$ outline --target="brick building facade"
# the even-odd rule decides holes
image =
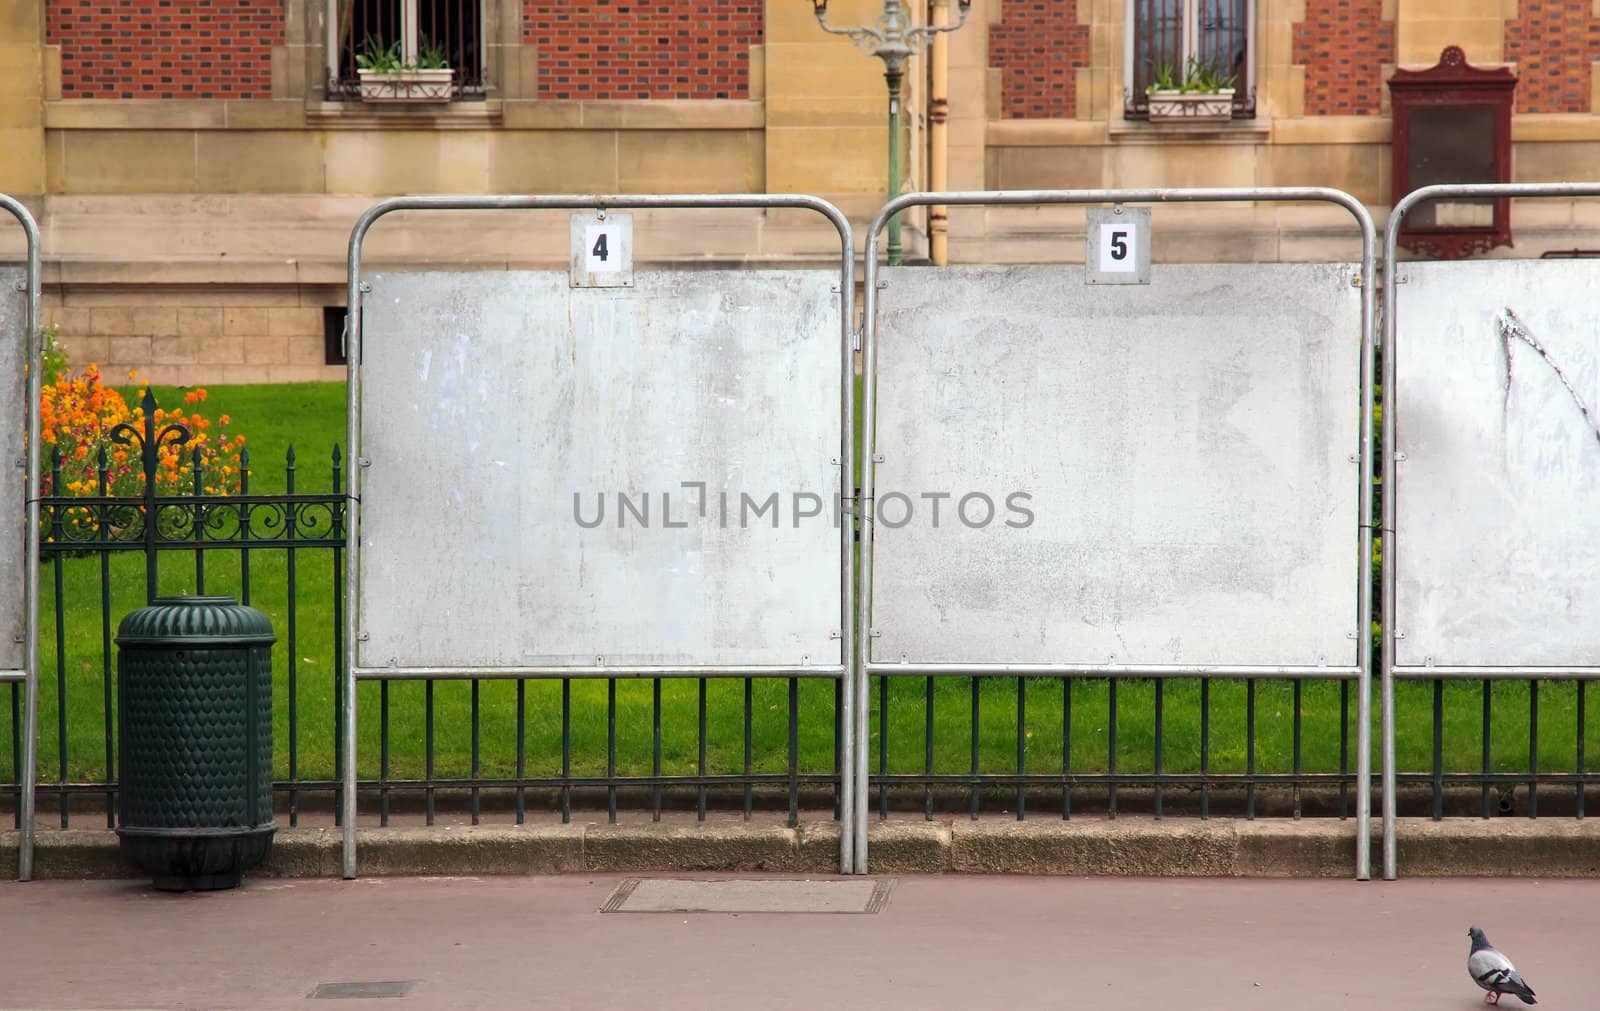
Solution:
[[[46,43],[59,51],[61,95],[65,99],[269,99],[272,95],[271,53],[285,38],[281,5],[273,0],[197,0],[179,5],[169,0],[53,0],[45,5]]]
[[[763,9],[759,2],[728,3],[711,0],[623,5],[527,1],[524,6],[522,42],[537,49],[540,73],[539,94],[550,99],[748,99],[750,95],[750,54],[762,39]]]
[[[327,364],[324,330],[343,298],[343,248],[353,221],[375,198],[398,193],[811,192],[833,200],[864,225],[884,194],[884,93],[881,63],[819,27],[806,0],[15,0],[0,17],[0,189],[30,203],[46,231],[48,311],[75,357],[173,382],[337,378],[343,369]],[[949,137],[938,142],[927,127],[931,55],[914,59],[909,77],[904,187],[926,186],[930,158],[945,159],[951,188],[1326,184],[1350,191],[1381,213],[1390,196],[1388,78],[1396,67],[1427,67],[1454,44],[1477,66],[1510,65],[1517,74],[1514,177],[1532,181],[1600,176],[1600,4],[1586,0],[974,0],[968,25],[948,39]],[[1222,206],[1164,211],[1157,256],[1193,259],[1311,259],[1354,255],[1321,210]],[[564,219],[454,219],[385,226],[374,239],[374,261],[551,265],[565,257]],[[798,261],[820,256],[825,243],[786,215],[703,214],[696,229],[666,215],[641,215],[639,240],[646,260]],[[1067,260],[1081,253],[1072,212],[956,209],[949,218],[952,261]],[[1241,84],[1232,122],[1177,127],[1146,121],[1139,103],[1155,60],[1225,57]],[[399,46],[410,59],[438,46],[455,70],[453,100],[430,105],[363,102],[355,77],[357,50],[369,42]],[[1572,232],[1595,221],[1581,206],[1530,205],[1517,211],[1517,255],[1577,245]],[[872,23],[882,0],[832,0],[834,24]],[[926,220],[908,216],[911,255],[927,255]],[[17,249],[15,237],[0,231],[0,257]]]

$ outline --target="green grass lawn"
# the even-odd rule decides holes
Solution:
[[[129,551],[109,558],[67,557],[55,566],[48,555],[41,571],[41,615],[40,770],[44,780],[90,781],[104,778],[107,767],[107,685],[116,647],[106,648],[121,617],[146,603],[143,552]],[[289,774],[289,684],[294,683],[297,739],[296,773],[303,777],[331,777],[335,678],[332,550],[307,549],[295,552],[294,624],[290,625],[288,551],[275,549],[250,552],[250,602],[268,614],[280,639],[273,656],[277,695],[274,708],[279,775]],[[246,435],[253,494],[281,493],[288,488],[287,452],[292,444],[296,453],[295,489],[301,493],[332,491],[332,450],[345,442],[345,386],[341,383],[209,387],[207,401],[191,408],[211,418],[230,414],[232,431]],[[159,592],[166,595],[204,591],[242,596],[240,552],[218,550],[205,552],[203,571],[197,571],[194,552],[164,551],[159,559]],[[11,721],[0,718],[0,778],[12,777]],[[153,387],[159,405],[170,408],[183,404],[183,388]],[[56,598],[64,602],[59,648],[56,633]],[[137,402],[139,388],[119,388],[130,404]],[[59,741],[66,738],[64,767]]]
[[[298,383],[207,387],[207,401],[189,408],[213,419],[225,414],[231,417],[230,431],[245,435],[250,456],[251,494],[271,494],[286,491],[286,452],[292,445],[296,453],[296,491],[321,492],[330,490],[332,451],[336,444],[345,457],[346,425],[346,388],[344,383]],[[154,385],[151,389],[162,409],[182,406],[186,388]],[[130,407],[138,403],[139,387],[118,387]]]
[[[106,774],[108,681],[114,660],[104,648],[119,617],[145,603],[142,555],[132,551],[107,561],[78,556],[44,568],[40,764],[43,781],[93,782]],[[251,552],[250,601],[269,615],[280,638],[274,650],[276,771],[279,778],[290,776],[290,691],[294,694],[294,775],[333,779],[336,679],[333,551],[300,549],[292,582],[287,550]],[[345,442],[343,384],[213,387],[203,409],[209,417],[227,413],[251,450],[251,492],[285,491],[284,456],[291,443],[297,453],[297,492],[329,491],[332,448]],[[1061,770],[1063,685],[1058,679],[992,679],[979,684],[979,766],[986,773],[1007,773],[1016,768],[1018,690],[1025,692],[1027,771]],[[472,773],[471,684],[443,681],[434,687],[434,774],[463,777]],[[932,689],[935,772],[960,774],[971,767],[970,679],[937,678]],[[927,684],[916,677],[892,679],[889,695],[889,770],[896,773],[920,773],[925,763]],[[481,775],[499,778],[515,774],[518,686],[497,680],[479,686]],[[744,768],[743,680],[707,680],[707,772],[736,773]],[[698,682],[666,681],[661,688],[662,772],[687,775],[698,770]],[[1105,680],[1081,679],[1072,686],[1071,765],[1080,774],[1107,769],[1109,690]],[[548,776],[560,773],[561,684],[533,680],[523,690],[527,775]],[[1340,760],[1340,686],[1331,682],[1307,682],[1301,705],[1304,771],[1337,771]],[[425,685],[398,682],[390,687],[390,776],[411,779],[425,773]],[[1118,686],[1117,768],[1125,772],[1151,771],[1154,752],[1154,682],[1129,680]],[[1174,772],[1200,771],[1200,684],[1183,678],[1164,687],[1164,769]],[[652,764],[652,684],[624,679],[617,684],[617,768],[623,774],[649,774]],[[753,763],[759,772],[787,769],[789,685],[782,679],[757,681],[751,688]],[[573,682],[571,727],[574,774],[599,775],[606,767],[607,685],[602,679]],[[1576,762],[1577,692],[1571,683],[1540,686],[1538,764],[1545,770],[1571,770]],[[1293,687],[1286,682],[1257,684],[1257,769],[1287,773],[1293,765]],[[1245,685],[1237,681],[1213,681],[1210,690],[1211,771],[1241,772],[1246,768]],[[828,772],[834,767],[834,684],[803,680],[799,685],[799,751],[801,772]],[[1481,764],[1481,685],[1449,684],[1445,693],[1445,769],[1475,771]],[[1496,683],[1491,768],[1518,772],[1528,767],[1527,683]],[[1431,769],[1431,684],[1402,684],[1398,694],[1398,756],[1403,770]],[[379,684],[361,685],[360,763],[363,776],[378,775],[380,751]],[[161,558],[161,593],[195,592],[201,584],[192,553],[172,551]],[[203,573],[206,592],[240,593],[239,551],[208,552]],[[0,715],[0,781],[14,779],[12,721]],[[872,684],[872,768],[878,770],[880,684]],[[54,634],[58,580],[64,615],[59,649]],[[159,402],[176,407],[183,391],[157,387]],[[1350,762],[1354,765],[1355,709],[1353,694],[1348,719]],[[1585,733],[1594,741],[1597,706],[1590,705]]]

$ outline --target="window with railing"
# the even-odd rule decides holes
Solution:
[[[1232,118],[1249,118],[1255,115],[1254,26],[1256,0],[1128,0],[1127,51],[1125,65],[1125,115],[1129,118],[1148,118],[1150,87],[1182,86],[1186,79],[1208,89],[1220,82],[1232,86]]]
[[[336,100],[394,101],[444,101],[481,98],[485,92],[482,0],[338,0],[330,5],[329,34],[328,98]]]

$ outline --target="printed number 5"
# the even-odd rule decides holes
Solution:
[[[1128,233],[1124,231],[1112,231],[1110,245],[1112,258],[1119,261],[1125,259],[1128,253],[1127,239]]]
[[[608,258],[607,233],[601,231],[590,253],[604,263]]]

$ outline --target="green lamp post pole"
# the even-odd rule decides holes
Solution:
[[[826,17],[828,0],[811,0],[820,26],[829,33],[848,36],[862,49],[883,60],[889,100],[888,119],[888,165],[887,198],[891,201],[900,194],[900,129],[902,89],[906,59],[923,51],[932,35],[958,29],[964,24],[970,11],[972,0],[957,0],[960,19],[953,25],[913,25],[902,0],[884,0],[884,10],[873,27],[838,28],[828,24]],[[895,215],[888,223],[888,264],[897,266],[903,261],[899,215]]]
[[[902,58],[891,61],[885,57],[885,77],[888,87],[889,102],[888,115],[888,165],[887,200],[892,201],[899,195],[901,175],[900,166],[900,119],[901,97],[904,72]],[[897,213],[890,218],[887,226],[888,236],[887,252],[889,265],[899,266],[902,261],[901,220]]]

